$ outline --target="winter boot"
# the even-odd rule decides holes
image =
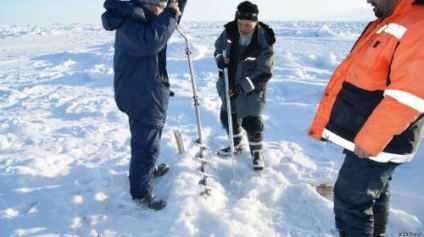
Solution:
[[[165,163],[160,164],[159,166],[155,166],[155,170],[153,172],[153,177],[155,178],[160,177],[164,175],[168,172],[169,168],[169,165]]]
[[[224,158],[231,156],[231,146],[224,148],[218,151],[218,156]],[[243,146],[240,144],[234,146],[234,155],[239,155],[241,154],[243,150]]]
[[[154,196],[151,197],[138,199],[133,199],[134,202],[139,206],[145,209],[149,209],[157,211],[162,209],[166,206],[166,202],[162,200],[156,200],[155,201]]]
[[[243,151],[243,147],[241,143],[242,139],[242,137],[241,133],[233,136],[234,148],[234,155],[240,155]],[[224,158],[231,156],[231,146],[229,146],[227,147],[222,149],[218,151],[218,156]]]
[[[264,163],[262,151],[263,147],[263,132],[249,132],[248,135],[249,146],[253,160],[253,169],[256,170],[261,170],[265,167],[265,163]]]
[[[262,151],[260,150],[255,150],[251,153],[253,153],[253,169],[256,170],[262,170],[265,166],[264,159],[263,161]]]

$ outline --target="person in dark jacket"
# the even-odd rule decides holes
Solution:
[[[275,36],[273,30],[267,25],[257,20],[259,11],[257,5],[247,1],[238,4],[235,20],[226,24],[224,30],[215,42],[215,50],[214,54],[219,70],[220,68],[219,79],[217,82],[217,90],[222,102],[220,114],[220,119],[228,134],[229,133],[228,116],[226,105],[226,93],[230,94],[234,139],[235,154],[240,154],[242,151],[242,128],[246,131],[249,143],[250,152],[253,158],[253,169],[260,170],[264,168],[264,163],[262,154],[264,125],[261,117],[266,101],[266,94],[267,82],[272,76],[272,71],[274,63],[274,56],[273,45],[275,42]],[[228,74],[230,90],[225,92],[224,74],[223,69],[224,67],[228,68]],[[224,156],[222,157],[231,155],[230,146],[219,151],[217,155]],[[224,50],[226,50],[226,56],[222,55]]]
[[[345,158],[334,187],[334,209],[336,225],[342,237],[375,237],[385,236],[390,208],[390,181],[397,166],[413,160],[422,137],[424,125],[424,85],[422,78],[424,71],[424,9],[423,0],[368,0],[377,18],[368,24],[348,55],[334,72],[325,90],[308,134],[316,139],[330,141],[344,148]]]
[[[103,4],[107,11],[102,16],[102,22],[105,30],[116,30],[115,41],[114,70],[114,84],[115,100],[118,108],[128,116],[131,135],[131,158],[129,171],[130,193],[136,203],[151,209],[159,210],[165,207],[166,203],[162,200],[155,199],[153,189],[153,178],[162,175],[167,171],[169,166],[165,164],[156,167],[156,162],[159,155],[159,143],[166,116],[170,91],[170,85],[166,65],[166,55],[167,43],[174,31],[187,1],[183,0],[168,3],[167,0],[133,0],[129,1],[108,0]]]

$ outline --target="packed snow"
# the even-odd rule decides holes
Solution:
[[[168,205],[164,210],[157,212],[140,208],[133,203],[129,194],[128,169],[130,156],[128,119],[116,108],[113,92],[113,73],[114,33],[104,31],[100,25],[71,24],[67,25],[0,25],[0,236],[91,236],[95,237],[134,236],[176,237],[199,236],[263,237],[284,236],[336,236],[331,193],[327,188],[333,186],[343,159],[342,149],[332,144],[315,141],[306,135],[322,93],[333,71],[346,55],[365,26],[366,22],[268,22],[275,31],[277,38],[274,76],[269,84],[268,103],[264,116],[266,129],[265,136],[265,153],[266,169],[260,172],[254,172],[248,150],[233,160],[217,158],[216,151],[229,143],[219,120],[220,101],[215,90],[217,71],[213,57],[214,41],[222,30],[224,22],[183,22],[180,27],[189,39],[199,97],[203,137],[208,148],[205,156],[210,162],[207,170],[213,177],[208,184],[213,188],[211,196],[199,195],[203,190],[198,184],[200,163],[195,157],[200,148],[193,143],[197,138],[196,116],[184,39],[175,32],[168,45],[168,68],[175,97],[171,97],[166,127],[163,132],[159,162],[168,162],[171,167],[169,173],[155,181],[156,196],[167,201]],[[392,202],[387,236],[399,236],[406,233],[424,234],[424,190],[422,186],[424,161],[422,145],[414,160],[399,167],[395,172],[392,183]],[[181,131],[186,152],[179,154],[174,136],[175,129]]]

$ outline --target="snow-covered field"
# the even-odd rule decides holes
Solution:
[[[0,236],[153,236],[157,237],[216,236],[265,236],[336,236],[331,195],[320,195],[315,187],[320,183],[333,185],[343,158],[341,149],[331,144],[324,144],[307,137],[306,133],[323,90],[331,74],[348,52],[366,23],[318,22],[269,22],[277,34],[275,74],[269,86],[268,105],[265,112],[266,138],[265,152],[267,168],[261,172],[253,172],[248,151],[235,159],[236,178],[234,181],[232,161],[216,158],[216,151],[227,144],[227,139],[219,121],[219,100],[215,91],[217,72],[212,55],[214,41],[222,29],[223,22],[182,22],[181,30],[189,36],[201,105],[202,132],[209,149],[206,156],[211,162],[207,171],[213,175],[210,185],[214,189],[211,197],[200,196],[198,169],[200,165],[194,157],[199,148],[192,144],[197,137],[195,111],[184,41],[175,33],[168,46],[168,68],[175,97],[171,98],[168,118],[161,143],[161,161],[171,164],[170,172],[156,181],[156,195],[168,202],[167,208],[159,212],[142,210],[132,202],[128,190],[129,134],[126,116],[118,111],[113,100],[113,33],[104,31],[99,25],[36,25],[0,26]],[[424,160],[422,146],[415,159],[397,169],[392,182],[392,206],[387,236],[397,236],[410,232],[424,235],[424,191],[422,187]],[[178,154],[173,132],[177,129],[181,130],[187,152]]]

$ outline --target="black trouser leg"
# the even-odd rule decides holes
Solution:
[[[389,188],[390,183],[387,183],[380,195],[380,196],[376,201],[373,207],[374,223],[374,228],[373,237],[381,237],[385,236],[386,228],[388,222],[390,197],[390,186]]]
[[[137,199],[153,197],[153,173],[155,168],[155,164],[159,156],[160,142],[162,131],[162,127],[160,127],[144,124],[133,118],[129,119],[131,135],[131,156],[129,172],[130,188],[130,192],[133,198]]]
[[[236,146],[240,144],[242,140],[241,127],[241,119],[237,118],[237,114],[233,113],[232,116],[233,137],[234,145]],[[220,119],[222,124],[226,130],[227,135],[229,135],[228,112],[224,111],[221,110],[220,115]]]
[[[246,130],[248,137],[250,151],[253,157],[253,151],[261,151],[263,148],[263,137],[264,125],[261,116],[250,116],[242,119],[242,124],[241,126]]]
[[[400,164],[392,163],[381,163],[368,159],[363,159],[359,158],[352,152],[346,150],[346,158],[340,170],[334,189],[334,207],[336,226],[339,230],[345,233],[350,237],[368,237],[375,236],[374,234],[384,233],[387,222],[389,205],[389,201],[388,196],[389,188],[388,184],[395,169]],[[378,229],[374,230],[375,226]]]

